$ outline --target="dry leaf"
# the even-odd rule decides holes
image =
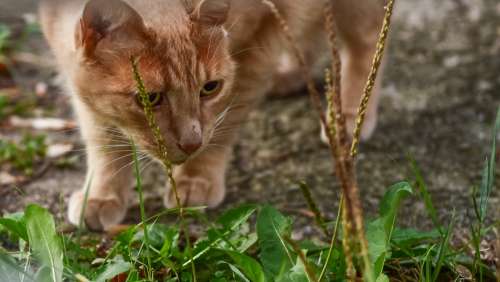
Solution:
[[[68,144],[57,144],[49,145],[47,152],[47,157],[52,158],[58,158],[63,156],[69,153],[73,150],[74,146],[75,145],[71,144],[67,143]]]
[[[14,176],[6,172],[0,172],[0,185],[11,185],[24,181],[24,178],[19,176]]]
[[[21,128],[29,128],[37,130],[61,130],[74,129],[76,126],[76,122],[62,119],[52,118],[40,118],[26,119],[14,116],[9,120],[11,126]]]

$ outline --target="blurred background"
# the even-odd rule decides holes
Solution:
[[[484,161],[490,149],[491,129],[495,113],[500,104],[500,3],[495,0],[422,0],[418,1],[398,1],[387,57],[388,63],[384,77],[383,95],[378,128],[373,138],[361,146],[358,168],[363,201],[369,217],[375,213],[381,196],[390,185],[401,180],[415,179],[408,161],[409,154],[416,159],[442,219],[447,221],[456,209],[458,226],[467,227],[470,219],[472,187],[479,184]],[[64,219],[65,201],[72,192],[82,187],[85,175],[85,156],[67,95],[57,86],[61,80],[55,71],[52,57],[37,25],[35,0],[1,0],[0,5],[0,213],[20,211],[30,202],[42,204]],[[339,194],[328,150],[319,140],[319,125],[305,93],[291,97],[267,99],[251,116],[236,147],[228,178],[228,195],[225,206],[246,202],[268,202],[296,216],[298,223],[303,225],[303,235],[313,231],[305,225],[311,218],[296,182],[305,180],[328,217],[333,218]],[[151,167],[145,171],[149,212],[160,210],[165,180],[159,167]],[[421,200],[416,197],[406,203],[400,221],[401,225],[425,227],[430,225]],[[500,191],[496,189],[492,193],[490,220],[500,220]],[[138,218],[137,205],[129,214],[129,222]]]

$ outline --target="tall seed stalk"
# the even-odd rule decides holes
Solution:
[[[366,111],[381,63],[390,27],[393,8],[396,0],[390,0],[385,8],[384,22],[378,39],[377,46],[371,69],[359,108],[352,144],[348,140],[345,116],[342,110],[341,91],[341,62],[338,50],[336,28],[334,20],[334,9],[332,1],[327,1],[325,9],[325,23],[332,54],[332,64],[331,69],[334,73],[333,78],[329,71],[326,76],[326,91],[328,119],[324,114],[319,92],[316,88],[309,69],[305,61],[305,56],[294,38],[286,21],[273,2],[269,0],[261,0],[261,2],[269,7],[291,47],[291,51],[297,59],[304,76],[313,106],[316,110],[325,129],[334,162],[335,172],[342,189],[342,204],[343,245],[348,271],[348,278],[355,280],[355,273],[353,261],[353,254],[359,245],[364,267],[365,280],[374,281],[368,250],[368,243],[365,236],[363,215],[354,163],[359,143],[359,138]]]
[[[131,57],[131,61],[134,79],[137,85],[139,99],[143,107],[148,124],[152,132],[159,152],[161,157],[160,160],[163,165],[176,200],[177,208],[179,209],[180,229],[184,232],[187,248],[189,253],[192,270],[193,278],[195,282],[197,281],[196,276],[196,272],[191,247],[189,231],[185,223],[185,211],[183,205],[181,204],[176,182],[173,176],[173,166],[168,156],[166,148],[166,144],[160,129],[156,121],[150,100],[149,101],[148,93],[145,86],[139,71],[137,60]]]

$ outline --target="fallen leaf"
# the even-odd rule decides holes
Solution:
[[[55,118],[40,118],[26,119],[14,116],[12,116],[9,121],[10,125],[15,127],[22,128],[29,128],[37,130],[62,130],[73,129],[76,127],[76,123],[73,121]]]
[[[21,91],[18,87],[12,86],[14,87],[10,87],[0,88],[0,91],[1,95],[10,99],[16,98],[20,96],[21,96]]]
[[[19,176],[14,176],[6,172],[0,172],[0,185],[11,185],[24,181],[24,178]]]
[[[49,145],[47,152],[47,156],[50,158],[58,158],[63,156],[67,154],[73,150],[74,146],[75,145],[71,144],[67,143],[68,144],[57,144]]]

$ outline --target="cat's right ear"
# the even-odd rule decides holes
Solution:
[[[76,46],[79,49],[83,49],[83,53],[86,58],[92,59],[97,59],[101,56],[114,51],[123,51],[142,46],[147,37],[147,29],[144,24],[142,17],[130,6],[121,0],[91,0],[86,5],[75,34]]]

